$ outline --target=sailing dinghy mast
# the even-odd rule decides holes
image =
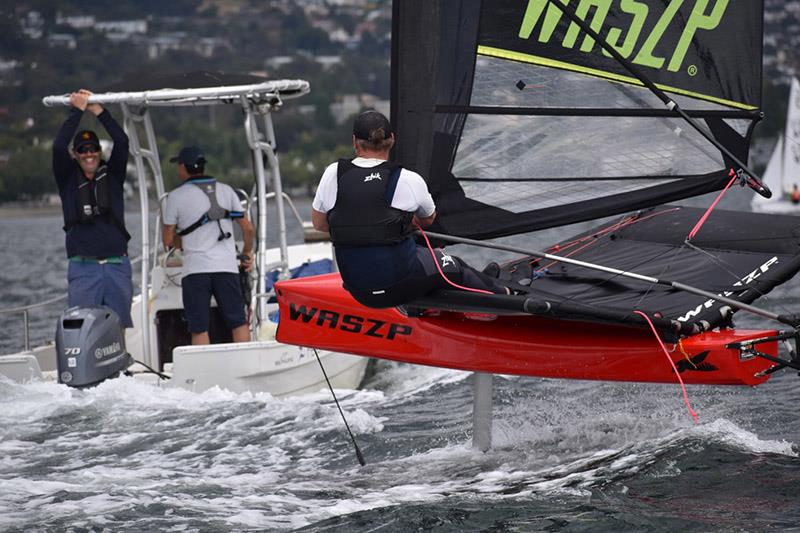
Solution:
[[[656,96],[660,99],[670,111],[674,111],[706,139],[735,163],[740,168],[736,173],[741,176],[741,171],[745,172],[750,179],[744,178],[745,182],[754,190],[766,199],[771,198],[772,193],[759,176],[743,163],[726,147],[714,138],[712,134],[704,129],[683,110],[674,100],[669,97],[639,69],[623,56],[583,20],[579,17],[575,11],[559,0],[547,0],[548,3],[556,7],[591,37],[607,52]]]

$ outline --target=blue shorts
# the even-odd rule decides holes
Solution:
[[[125,256],[120,263],[77,262],[69,260],[68,269],[68,307],[106,305],[118,314],[123,327],[132,327],[131,306],[133,294],[132,271],[129,258]]]
[[[230,329],[234,329],[247,323],[245,312],[245,306],[238,274],[223,272],[216,273],[204,273],[190,274],[182,279],[182,292],[184,311],[188,324],[190,333],[200,333],[209,331],[210,302],[212,294],[225,321]]]

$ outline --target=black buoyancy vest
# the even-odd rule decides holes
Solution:
[[[77,218],[67,222],[64,227],[64,231],[68,231],[77,224],[88,224],[93,223],[96,217],[106,216],[113,224],[119,228],[128,241],[130,236],[123,224],[114,214],[111,207],[111,193],[107,165],[103,164],[96,171],[94,179],[90,180],[82,176],[78,178],[77,193]]]
[[[337,176],[338,189],[335,206],[328,212],[331,240],[336,245],[380,245],[395,244],[404,240],[413,230],[412,223],[413,213],[390,207],[402,168],[396,164],[384,162],[374,167],[363,168],[355,165],[349,160],[342,159],[338,161]]]
[[[242,211],[229,211],[220,206],[216,194],[216,181],[213,177],[205,176],[201,178],[191,178],[185,182],[196,186],[206,194],[210,203],[210,207],[208,211],[197,220],[186,228],[177,232],[179,236],[184,236],[194,231],[205,224],[212,221],[216,221],[218,225],[220,233],[218,240],[223,240],[232,236],[229,232],[224,232],[219,221],[226,218],[230,219],[243,218],[244,214]]]

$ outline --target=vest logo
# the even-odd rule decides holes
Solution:
[[[106,346],[97,348],[94,353],[95,357],[99,359],[103,357],[111,355],[121,350],[121,344],[115,341],[111,344]]]
[[[450,255],[442,253],[441,258],[441,267],[444,268],[451,265],[455,266],[455,262]]]
[[[574,9],[577,16],[599,34],[610,10],[624,14],[622,20],[629,21],[626,27],[611,27],[603,37],[621,55],[635,64],[661,70],[668,58],[667,71],[676,72],[681,69],[687,52],[697,33],[702,30],[712,30],[718,27],[731,0],[665,0],[666,5],[660,16],[652,11],[644,0],[579,0],[576,8],[573,0],[529,0],[517,36],[526,40],[532,37],[534,29],[538,26],[539,30],[535,38],[541,43],[549,43],[560,20],[567,17],[553,2],[559,1],[563,4],[573,4],[566,9]],[[596,44],[595,40],[583,32],[577,24],[571,22],[561,44],[565,48],[574,50],[577,45],[580,52],[591,53]],[[672,51],[666,58],[655,55],[655,49],[664,43],[665,35],[677,37],[677,42],[670,43]],[[681,22],[683,29],[678,38],[677,32],[667,32],[673,22]],[[683,4],[692,5],[690,14],[686,18],[687,8],[679,15],[679,11]],[[697,66],[691,64],[686,71],[693,76],[697,74]],[[644,27],[653,28],[647,33],[643,32]],[[578,38],[582,33],[584,38],[579,43]],[[604,50],[603,55],[610,58],[609,53]]]
[[[778,257],[772,257],[759,267],[755,269],[741,280],[733,284],[734,287],[742,287],[751,283],[769,270],[771,266],[779,262]],[[691,310],[687,311],[684,315],[677,318],[678,321],[685,322],[699,315],[703,310],[708,309],[713,306],[716,301],[715,299],[709,299]],[[726,291],[720,294],[721,296],[728,297],[739,291],[737,290]]]
[[[364,182],[368,182],[376,179],[381,180],[382,180],[380,173],[376,172],[373,172],[364,178]]]
[[[313,324],[319,327],[327,327],[331,329],[338,329],[344,332],[391,340],[395,340],[399,336],[406,336],[411,335],[413,328],[407,325],[389,322],[348,314],[342,314],[330,310],[318,309],[314,307],[308,308],[304,305],[297,306],[293,303],[290,303],[289,319],[293,321],[299,321],[309,324]]]

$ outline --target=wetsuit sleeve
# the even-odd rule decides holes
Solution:
[[[76,131],[83,113],[79,108],[71,107],[68,116],[58,131],[54,139],[53,143],[52,164],[54,177],[59,185],[64,183],[68,180],[72,163],[72,159],[69,152],[69,144],[72,137]]]
[[[106,130],[113,142],[113,147],[111,155],[108,161],[108,168],[112,176],[119,176],[124,183],[126,174],[129,148],[129,141],[128,137],[124,131],[111,115],[108,110],[104,109],[97,117]]]

